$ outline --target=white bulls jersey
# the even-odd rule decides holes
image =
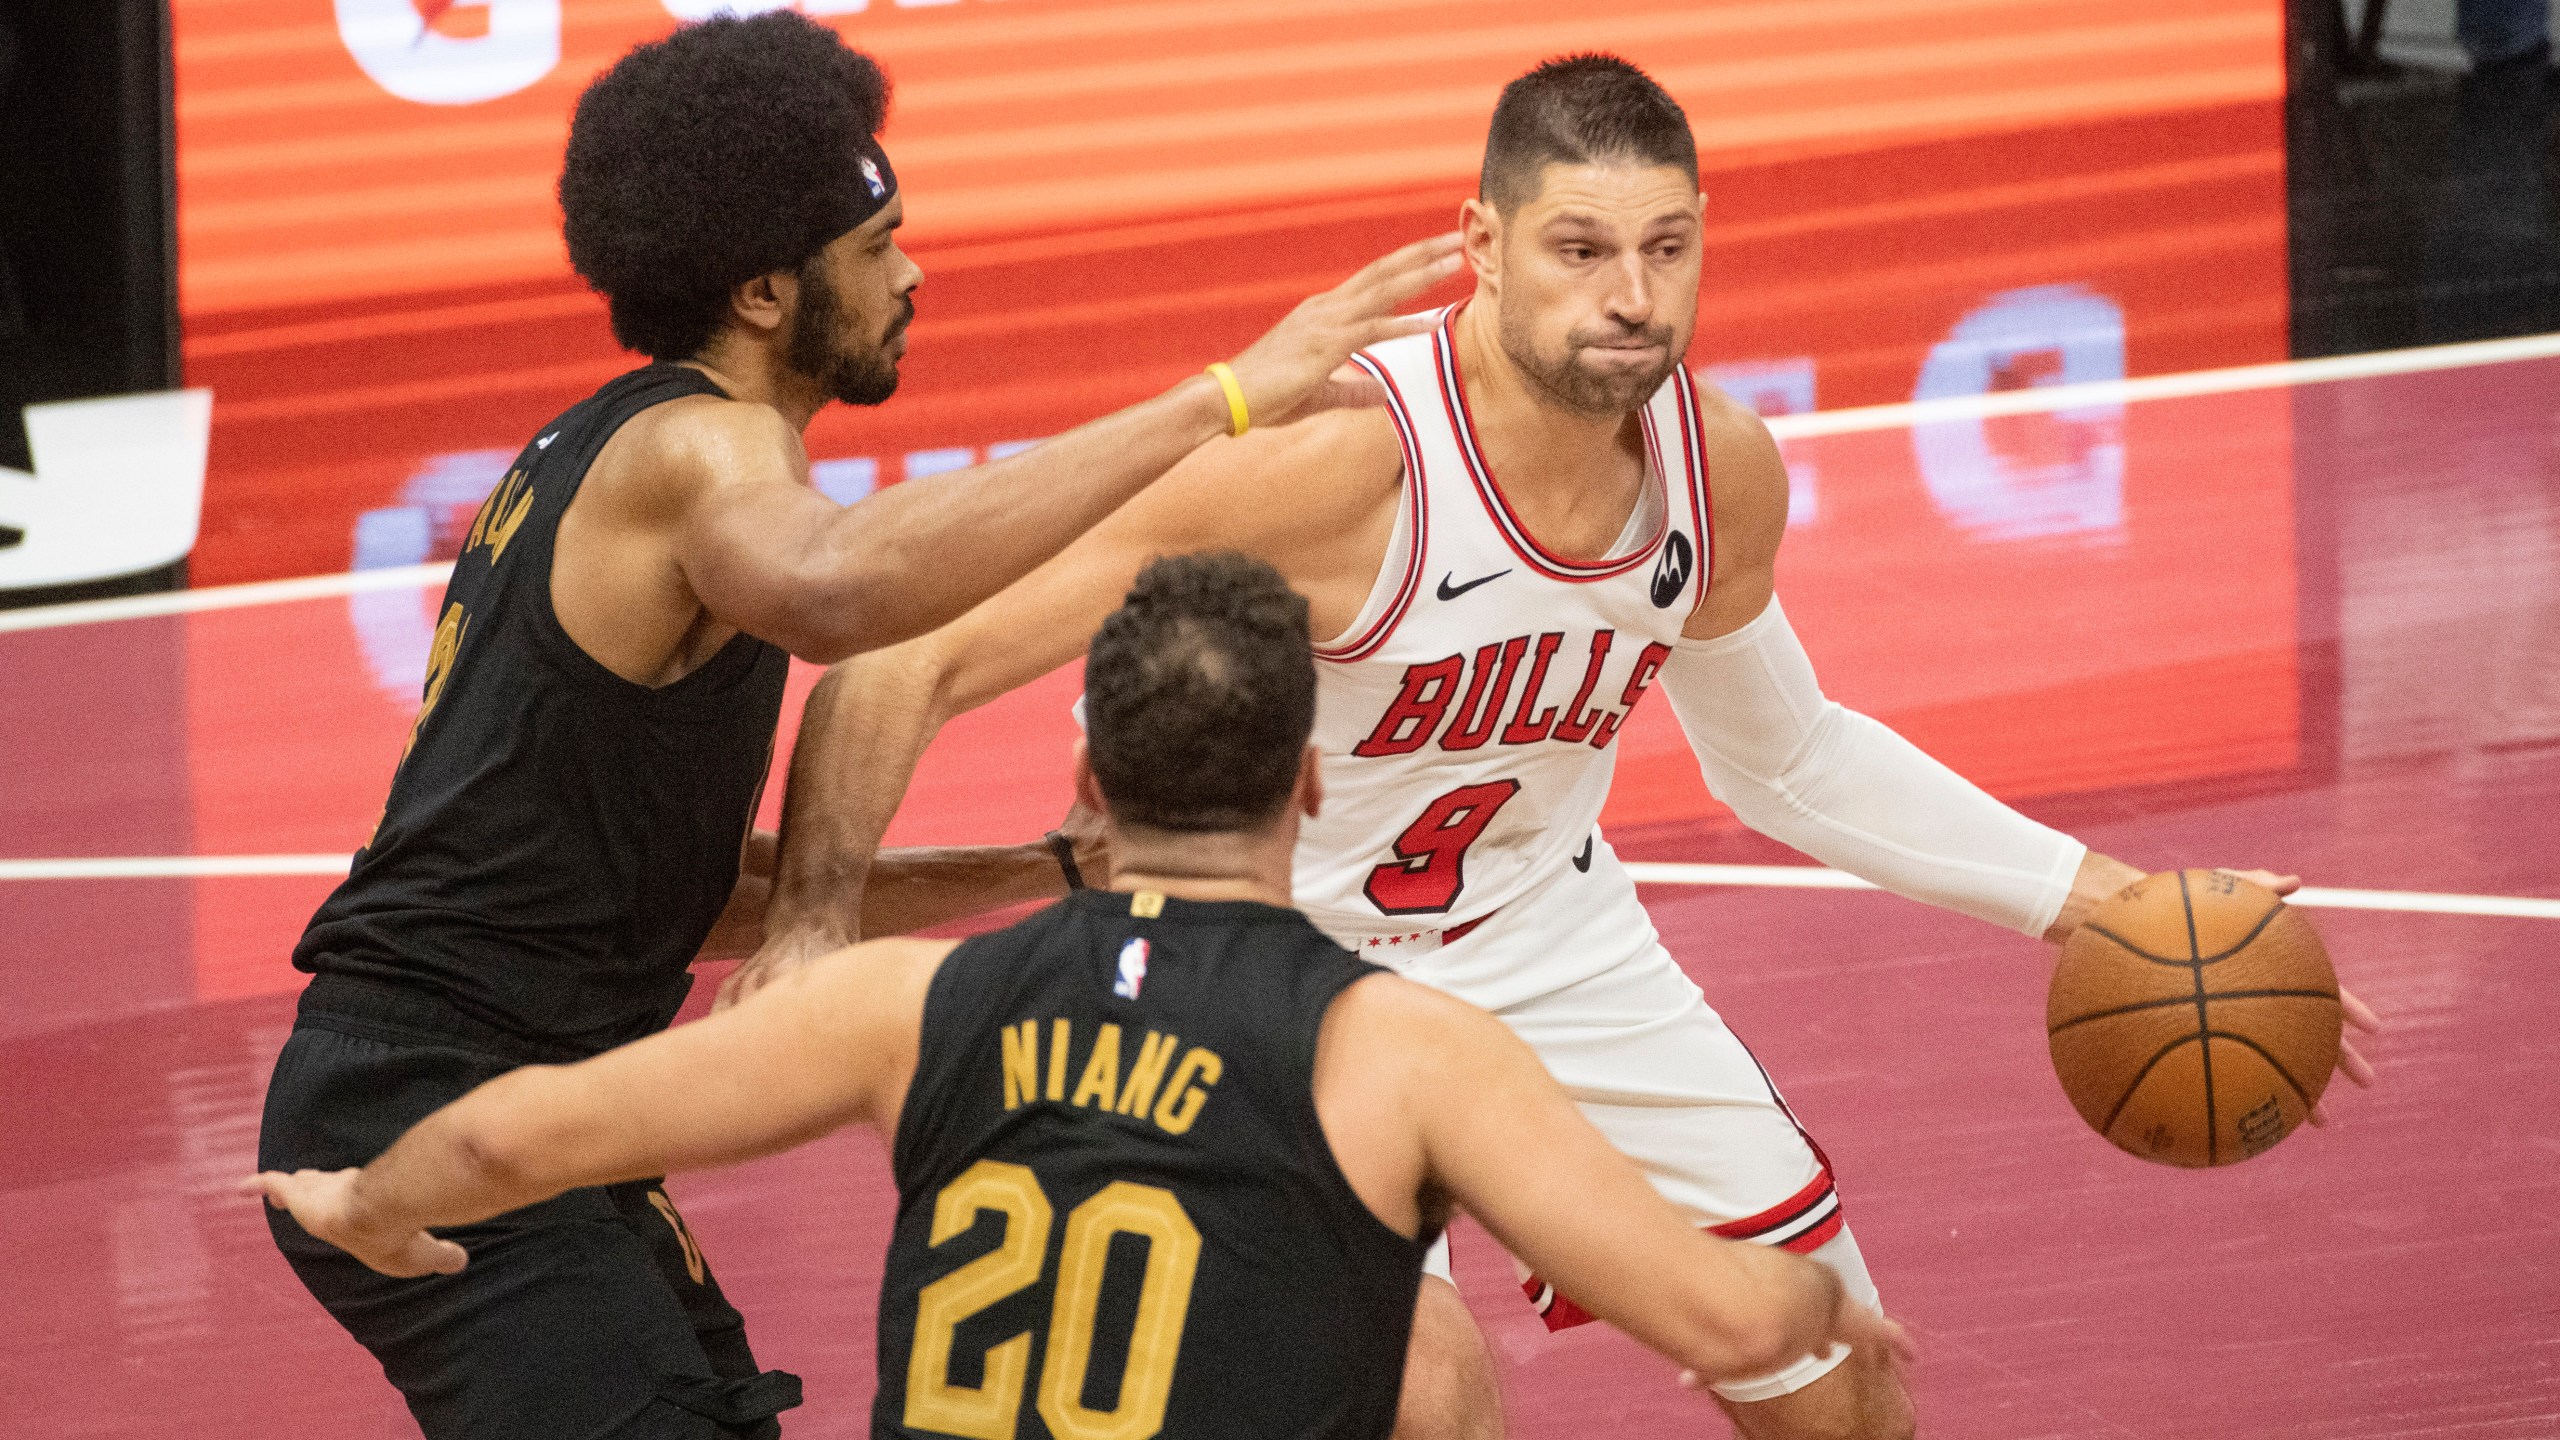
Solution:
[[[1696,392],[1684,368],[1667,380],[1641,410],[1648,479],[1625,532],[1606,558],[1578,562],[1545,552],[1512,512],[1473,437],[1449,321],[1432,332],[1381,344],[1355,359],[1385,383],[1404,454],[1403,497],[1386,559],[1362,613],[1335,643],[1318,646],[1316,730],[1326,802],[1304,828],[1296,853],[1297,903],[1341,943],[1370,948],[1478,922],[1582,858],[1612,782],[1617,734],[1655,679],[1707,586],[1711,508]]]

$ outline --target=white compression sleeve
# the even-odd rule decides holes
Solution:
[[[2078,841],[2021,816],[1881,724],[1824,698],[1802,647],[1774,596],[1761,615],[1735,632],[1709,641],[1683,640],[1663,667],[1660,678],[1712,792],[1754,830],[1888,890],[2039,936],[2056,920],[2086,850]]]

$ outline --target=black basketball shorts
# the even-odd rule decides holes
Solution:
[[[429,1440],[771,1440],[781,1434],[777,1413],[801,1402],[798,1378],[757,1369],[739,1313],[726,1302],[698,1246],[657,1180],[575,1191],[483,1223],[439,1232],[465,1246],[469,1263],[457,1275],[394,1279],[313,1238],[283,1211],[266,1211],[276,1242],[305,1287],[382,1365]],[[279,1057],[266,1100],[258,1154],[262,1170],[337,1169],[367,1163],[425,1114],[519,1063],[468,1049],[332,1028],[331,1017],[304,1016]]]

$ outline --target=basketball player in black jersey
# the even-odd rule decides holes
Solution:
[[[881,72],[825,28],[788,13],[695,25],[629,54],[579,100],[559,189],[571,261],[607,300],[616,337],[655,362],[610,383],[534,435],[478,515],[440,608],[419,714],[376,831],[296,946],[295,965],[314,974],[266,1097],[260,1165],[334,1168],[366,1161],[425,1113],[518,1064],[577,1060],[664,1027],[689,988],[687,966],[730,895],[770,757],[789,653],[823,662],[936,627],[1019,577],[1210,437],[1344,397],[1328,377],[1357,348],[1414,327],[1395,312],[1456,264],[1449,241],[1411,246],[1296,310],[1214,380],[1206,377],[981,470],[910,482],[844,510],[811,490],[799,432],[827,402],[880,403],[893,391],[919,273],[894,244],[903,204],[877,135],[887,99]],[[663,1191],[644,1182],[576,1191],[472,1228],[473,1270],[427,1281],[387,1281],[275,1215],[276,1240],[307,1287],[380,1361],[430,1438],[775,1435],[798,1382],[757,1368],[742,1330]],[[911,870],[902,926],[1014,892],[1027,899],[1061,889],[1051,852],[1037,846],[937,856]]]
[[[901,1203],[881,1290],[875,1436],[1384,1437],[1391,1431],[1422,1258],[1455,1203],[1588,1306],[1705,1379],[1763,1371],[1839,1340],[1901,1356],[1899,1331],[1844,1297],[1834,1272],[1781,1250],[1718,1239],[1691,1226],[1581,1117],[1530,1051],[1492,1016],[1356,958],[1287,906],[1297,825],[1319,805],[1306,603],[1263,563],[1230,554],[1156,561],[1092,643],[1086,676],[1090,734],[1075,762],[1079,797],[1103,816],[1116,864],[1112,891],[1082,891],[1012,928],[968,941],[873,941],[800,968],[722,1014],[567,1068],[521,1068],[436,1113],[364,1169],[256,1176],[249,1186],[384,1275],[470,1277],[488,1256],[466,1226],[565,1190],[764,1155],[859,1120],[890,1138]]]

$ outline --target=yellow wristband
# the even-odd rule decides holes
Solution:
[[[1241,436],[1250,429],[1250,415],[1242,388],[1230,366],[1224,362],[1213,362],[1206,367],[1206,372],[1217,382],[1223,393],[1229,410],[1230,436]]]

